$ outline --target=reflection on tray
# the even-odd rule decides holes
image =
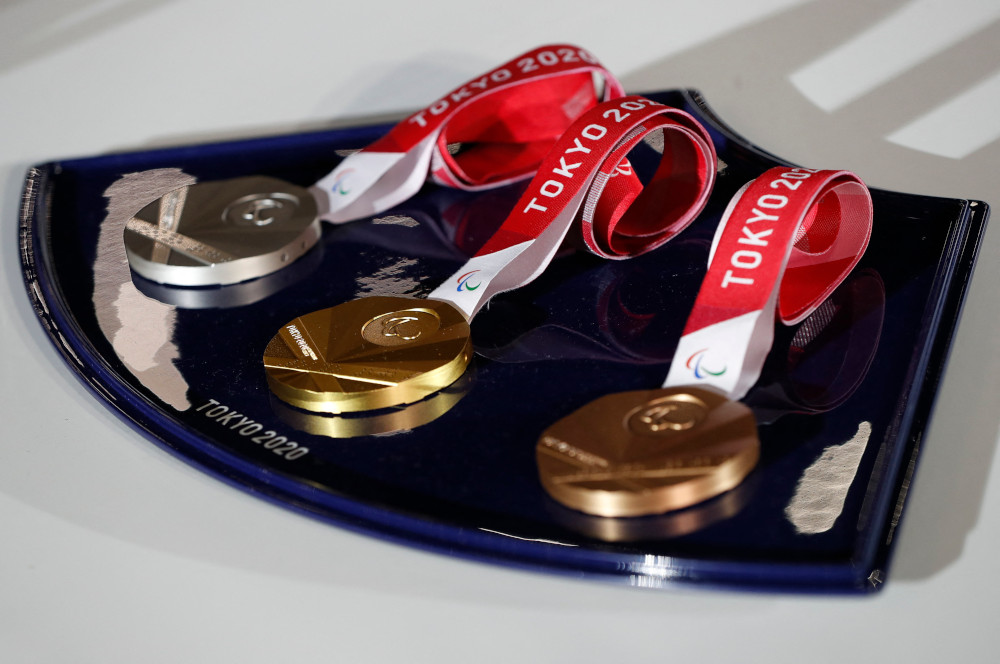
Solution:
[[[845,402],[861,384],[870,369],[882,332],[885,307],[885,289],[881,276],[874,269],[866,269],[850,277],[812,314],[798,326],[783,352],[776,344],[757,385],[744,400],[753,409],[759,424],[771,423],[786,413],[806,413],[815,414],[827,412]]]
[[[321,242],[285,268],[264,276],[243,282],[221,286],[197,287],[174,286],[149,280],[134,272],[131,273],[133,282],[138,290],[147,296],[182,309],[207,309],[212,308],[223,309],[251,305],[300,282],[318,268],[323,259],[323,246]]]
[[[689,535],[737,515],[754,496],[759,482],[759,474],[754,473],[734,489],[712,499],[685,509],[658,515],[635,517],[610,517],[594,516],[565,507],[551,499],[546,505],[549,514],[564,527],[589,537],[607,542],[629,542],[662,540]]]
[[[330,415],[306,411],[293,407],[271,395],[270,404],[276,415],[285,423],[301,431],[332,438],[353,438],[368,436],[388,435],[410,430],[429,423],[446,413],[467,395],[475,381],[475,371],[471,368],[449,386],[418,402],[398,407],[360,414]]]

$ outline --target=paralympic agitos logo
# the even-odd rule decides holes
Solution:
[[[481,270],[473,270],[458,277],[457,281],[458,285],[457,290],[458,292],[467,291],[473,291],[479,288],[482,284],[478,281],[474,284],[470,283],[470,281],[476,273]]]
[[[336,194],[345,195],[349,194],[350,190],[344,187],[345,182],[354,171],[354,168],[348,168],[343,170],[329,187],[331,192]]]
[[[704,357],[709,349],[705,348],[695,352],[687,360],[685,365],[688,369],[692,370],[696,379],[704,379],[710,376],[721,376],[726,372],[727,368],[724,364],[721,369],[716,370],[710,369],[703,364]]]

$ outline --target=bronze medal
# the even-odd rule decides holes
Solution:
[[[733,488],[752,470],[759,457],[759,443],[754,416],[748,407],[712,391],[694,387],[681,387],[619,393],[601,397],[553,424],[542,434],[535,450],[541,481],[548,493],[566,506],[594,515],[614,517],[655,514],[692,506]]]
[[[301,316],[285,324],[268,344],[263,357],[269,387],[278,398],[301,409],[335,414],[382,409],[416,402],[451,384],[462,375],[472,356],[469,324],[461,311],[448,302],[413,298],[377,296],[359,299]]]
[[[307,190],[274,178],[256,176],[196,184],[173,190],[146,206],[126,223],[124,242],[130,266],[139,275],[154,282],[176,286],[213,286],[238,283],[270,274],[290,264],[311,248],[321,235],[315,199]]]

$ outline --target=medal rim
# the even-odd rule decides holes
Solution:
[[[361,306],[353,303],[366,302],[370,304],[381,299],[386,305],[393,304],[390,310],[371,317],[356,329],[359,342],[391,351],[394,346],[379,346],[362,338],[362,330],[371,320],[389,313],[414,309],[427,310],[435,306],[442,307],[444,311],[434,311],[442,327],[458,325],[463,338],[460,351],[440,366],[393,384],[365,390],[349,391],[320,391],[290,386],[275,376],[273,372],[286,369],[269,366],[266,348],[262,359],[268,387],[273,394],[286,403],[301,409],[315,413],[337,414],[373,411],[415,403],[450,386],[464,374],[472,358],[471,329],[463,313],[448,301],[400,296],[370,296],[352,300],[324,309],[311,312],[286,323],[269,341],[268,346],[279,336],[281,329],[304,317],[338,309]]]
[[[539,437],[536,446],[536,461],[541,484],[551,497],[565,506],[590,515],[608,517],[634,517],[661,514],[694,506],[718,496],[738,486],[756,466],[760,458],[760,442],[752,412],[745,404],[727,399],[718,392],[693,386],[616,393],[595,399],[549,426]],[[542,458],[551,454],[541,450],[550,447],[543,442],[547,437],[562,441],[562,437],[553,436],[550,432],[568,420],[576,419],[579,413],[595,407],[603,400],[636,397],[636,405],[622,412],[622,432],[634,436],[626,419],[645,404],[668,396],[681,394],[692,395],[715,408],[729,404],[737,405],[746,410],[753,425],[732,440],[749,438],[751,442],[709,472],[682,482],[656,487],[647,487],[640,491],[589,488],[564,484],[555,481],[556,473],[546,473]]]

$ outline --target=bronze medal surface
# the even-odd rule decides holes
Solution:
[[[143,208],[127,222],[124,233],[124,243],[130,265],[135,272],[154,282],[176,286],[210,286],[237,283],[269,274],[291,263],[311,248],[321,235],[315,200],[306,189],[269,177],[254,176],[200,183],[173,190]]]
[[[263,356],[268,384],[275,396],[296,407],[314,412],[343,413],[375,410],[416,402],[448,386],[463,374],[472,356],[469,325],[462,312],[448,302],[404,297],[375,296],[363,298],[301,316],[285,324],[268,345]]]
[[[753,412],[742,403],[731,401],[716,392],[693,387],[683,387],[620,393],[601,397],[548,427],[535,447],[541,482],[551,496],[568,507],[597,516],[636,516],[654,514],[690,507],[735,487],[757,463],[760,448]]]

